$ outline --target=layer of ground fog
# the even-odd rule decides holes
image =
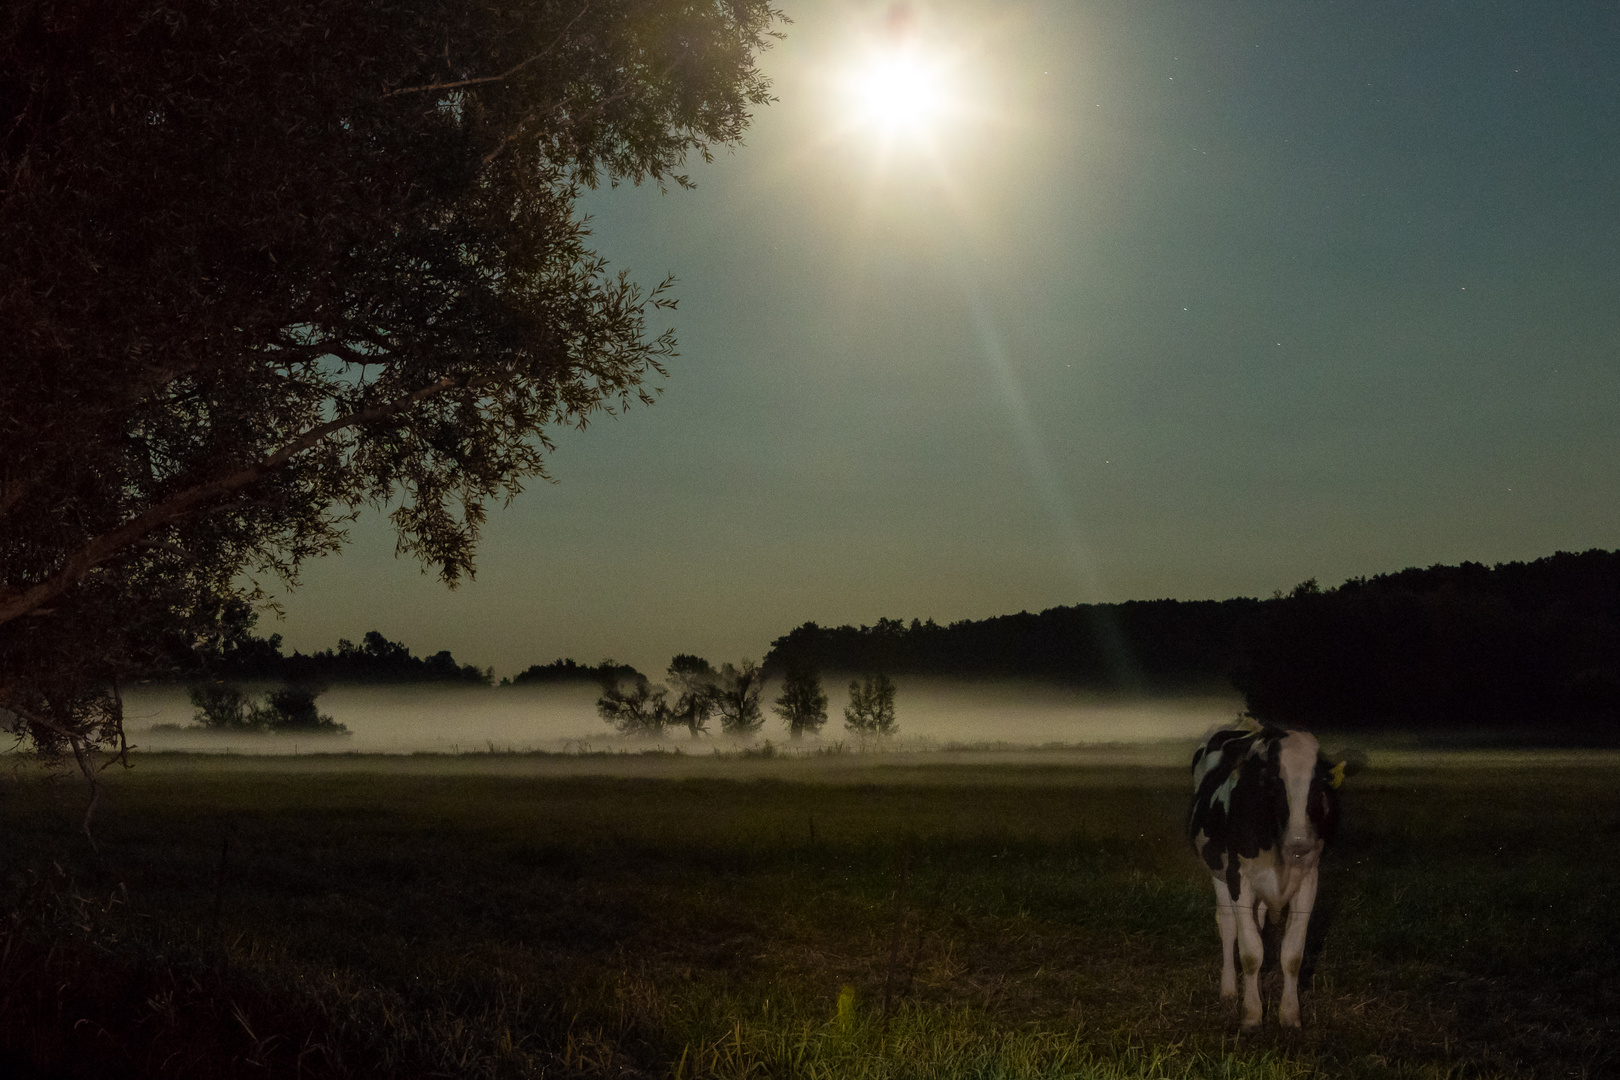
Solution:
[[[332,739],[291,732],[198,731],[192,726],[196,714],[183,685],[146,685],[125,693],[126,718],[135,743],[154,750],[298,755],[324,749],[399,753],[486,750],[577,752],[583,749],[660,748],[700,754],[788,742],[786,723],[769,707],[781,684],[771,683],[760,730],[742,739],[722,735],[719,717],[711,719],[706,732],[694,736],[678,724],[659,737],[622,738],[596,712],[601,689],[593,683],[515,687],[446,687],[431,685],[338,685],[320,695],[316,707],[349,730],[346,738]],[[1242,708],[1241,699],[1231,691],[1146,696],[1096,693],[1055,684],[1026,681],[973,681],[903,676],[897,679],[899,733],[887,743],[906,749],[936,749],[953,744],[1089,744],[1198,737],[1214,724],[1229,722]],[[828,676],[829,721],[820,733],[799,741],[811,749],[850,747],[856,742],[843,723],[848,680]],[[242,689],[256,695],[269,687],[249,684]]]
[[[79,830],[82,789],[17,763],[4,785],[6,939],[0,962],[0,1071],[58,1076],[678,1076],[682,1077],[1435,1076],[1612,1076],[1620,1043],[1620,763],[1613,755],[1378,757],[1344,789],[1345,831],[1327,861],[1303,979],[1303,1032],[1275,1026],[1276,972],[1269,971],[1267,1027],[1241,1036],[1235,1011],[1220,1001],[1211,885],[1183,845],[1184,768],[1029,751],[1020,754],[869,758],[836,770],[805,761],[636,759],[641,775],[624,775],[626,760],[540,757],[226,759],[152,755],[109,777],[94,857]]]

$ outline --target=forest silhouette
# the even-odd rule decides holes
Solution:
[[[829,671],[867,671],[990,679],[1049,679],[1096,691],[1162,693],[1230,685],[1243,692],[1249,711],[1259,719],[1290,725],[1355,728],[1527,729],[1604,741],[1620,738],[1620,552],[1593,550],[1491,566],[1470,562],[1352,579],[1325,590],[1314,579],[1269,599],[1238,598],[1221,601],[1158,600],[1069,606],[946,625],[883,619],[871,626],[825,628],[809,622],[774,641],[766,667],[777,671],[791,660]]]
[[[1326,590],[1313,579],[1272,597],[1197,601],[1157,600],[1065,606],[943,625],[930,620],[879,619],[875,625],[824,627],[807,622],[773,641],[762,667],[773,678],[795,666],[826,673],[942,676],[980,680],[1035,679],[1106,693],[1181,693],[1235,687],[1255,717],[1280,724],[1335,728],[1516,729],[1604,742],[1620,739],[1620,552],[1593,550],[1491,566],[1470,562],[1353,578]],[[424,658],[373,630],[358,644],[343,640],[335,650],[282,656],[279,636],[245,639],[208,667],[216,677],[324,684],[428,682],[489,686],[493,675],[444,651]],[[635,679],[633,666],[607,661],[592,665],[563,659],[530,667],[502,686]]]
[[[389,640],[376,630],[367,632],[359,644],[341,638],[336,649],[321,650],[307,655],[296,651],[290,656],[282,655],[280,633],[264,639],[248,634],[230,644],[221,656],[204,665],[207,674],[229,679],[323,685],[342,683],[446,683],[470,685],[490,685],[493,671],[457,662],[447,649],[426,657],[415,656],[405,644]]]

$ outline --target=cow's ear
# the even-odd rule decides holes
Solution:
[[[1355,776],[1368,767],[1368,757],[1365,751],[1355,748],[1350,748],[1333,755],[1324,757],[1320,763],[1327,767],[1327,762],[1337,759],[1337,763],[1327,768],[1327,778],[1329,785],[1336,789],[1341,785],[1345,778]]]

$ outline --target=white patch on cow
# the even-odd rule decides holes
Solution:
[[[1241,774],[1241,768],[1234,770],[1211,796],[1211,805],[1218,803],[1230,813],[1230,801]]]
[[[1322,841],[1317,837],[1308,813],[1309,795],[1320,751],[1317,740],[1308,733],[1295,731],[1289,734],[1279,742],[1279,771],[1287,793],[1289,809],[1289,819],[1284,838],[1284,850],[1293,863],[1310,857],[1313,865],[1322,848]]]

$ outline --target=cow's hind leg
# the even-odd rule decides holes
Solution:
[[[1283,989],[1278,1018],[1284,1027],[1300,1027],[1298,992],[1298,979],[1304,953],[1309,918],[1316,898],[1319,871],[1314,867],[1303,875],[1300,886],[1289,903],[1286,930],[1281,946],[1280,957],[1283,979]]]
[[[1235,999],[1237,990],[1234,950],[1237,939],[1237,914],[1224,876],[1216,876],[1213,882],[1217,901],[1216,916],[1222,950],[1221,999]]]
[[[1260,981],[1260,972],[1263,956],[1263,943],[1260,930],[1256,922],[1255,897],[1253,885],[1246,876],[1242,882],[1241,889],[1236,905],[1238,937],[1238,950],[1244,972],[1243,1017],[1242,1024],[1245,1029],[1257,1027],[1261,1024],[1263,1014]]]

